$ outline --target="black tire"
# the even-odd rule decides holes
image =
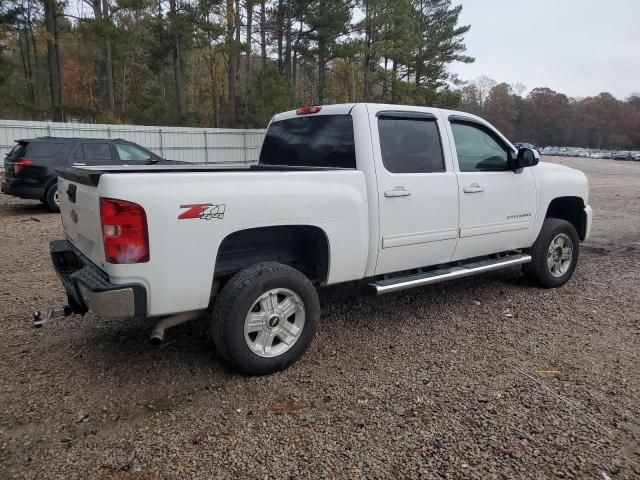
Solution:
[[[51,212],[57,213],[61,211],[58,203],[56,202],[57,194],[57,183],[55,183],[49,187],[46,192],[43,202]]]
[[[278,263],[268,262],[254,265],[239,272],[228,281],[216,298],[212,316],[212,335],[215,348],[222,357],[237,370],[250,375],[268,374],[286,369],[303,355],[313,340],[317,330],[320,313],[319,301],[316,289],[304,274],[288,266]],[[294,293],[301,300],[304,314],[304,324],[295,341],[280,355],[269,357],[260,356],[251,349],[245,336],[245,320],[251,309],[261,296],[275,289],[285,289]],[[276,323],[276,328],[283,328]],[[295,313],[291,318],[297,318]]]
[[[533,246],[529,249],[529,253],[532,257],[532,261],[524,266],[524,272],[527,277],[534,285],[545,288],[555,288],[564,285],[571,277],[575,269],[579,255],[579,238],[575,228],[572,224],[564,220],[552,218],[547,218],[544,222],[541,230]],[[551,248],[551,244],[557,237],[563,235],[571,241],[571,257],[566,270],[562,269],[557,269],[554,273],[550,267],[548,256]]]

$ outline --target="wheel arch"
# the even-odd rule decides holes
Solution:
[[[234,231],[226,236],[222,241],[217,251],[214,273],[214,282],[218,280],[223,281],[241,270],[257,263],[268,262],[276,262],[284,264],[301,271],[315,284],[320,285],[325,284],[329,276],[330,266],[330,244],[328,235],[322,228],[310,225],[281,225],[275,226],[258,227]]]
[[[549,204],[546,211],[545,218],[555,218],[565,220],[572,224],[576,230],[581,241],[585,239],[587,231],[587,220],[585,210],[585,204],[583,199],[578,196],[565,196],[554,198]]]

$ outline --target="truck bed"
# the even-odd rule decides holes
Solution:
[[[252,165],[231,165],[227,164],[205,165],[192,164],[188,165],[155,165],[110,166],[97,166],[69,167],[57,169],[58,175],[68,180],[86,185],[97,186],[101,176],[105,174],[160,173],[187,173],[238,172],[277,172],[351,170],[334,167],[316,167],[265,165],[256,164]]]

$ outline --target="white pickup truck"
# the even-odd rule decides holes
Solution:
[[[257,165],[239,167],[183,165],[67,168],[58,171],[62,221],[66,239],[51,242],[52,260],[67,293],[68,303],[63,310],[53,309],[34,320],[39,325],[61,312],[66,314],[92,312],[102,317],[157,317],[151,340],[162,341],[165,328],[205,314],[210,315],[214,345],[222,357],[243,373],[260,374],[282,370],[302,356],[316,333],[320,309],[316,287],[364,279],[380,294],[519,265],[534,285],[557,288],[570,278],[578,261],[579,243],[589,235],[592,217],[585,174],[563,166],[539,162],[536,150],[517,149],[489,123],[471,114],[431,108],[375,104],[349,104],[305,108],[276,115],[269,125]]]

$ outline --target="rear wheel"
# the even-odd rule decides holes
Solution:
[[[56,213],[60,211],[60,203],[59,194],[56,182],[48,188],[43,202],[51,212],[56,212]]]
[[[577,264],[579,253],[579,238],[574,226],[570,223],[564,220],[552,218],[547,218],[536,241],[530,250],[532,261],[524,266],[525,275],[535,284],[545,288],[554,288],[565,284],[571,277]]]
[[[215,347],[222,357],[241,372],[254,375],[271,373],[285,369],[300,358],[311,344],[317,330],[320,308],[316,290],[307,277],[297,270],[282,264],[269,262],[254,265],[237,273],[223,288],[216,299],[212,319],[212,334]]]

